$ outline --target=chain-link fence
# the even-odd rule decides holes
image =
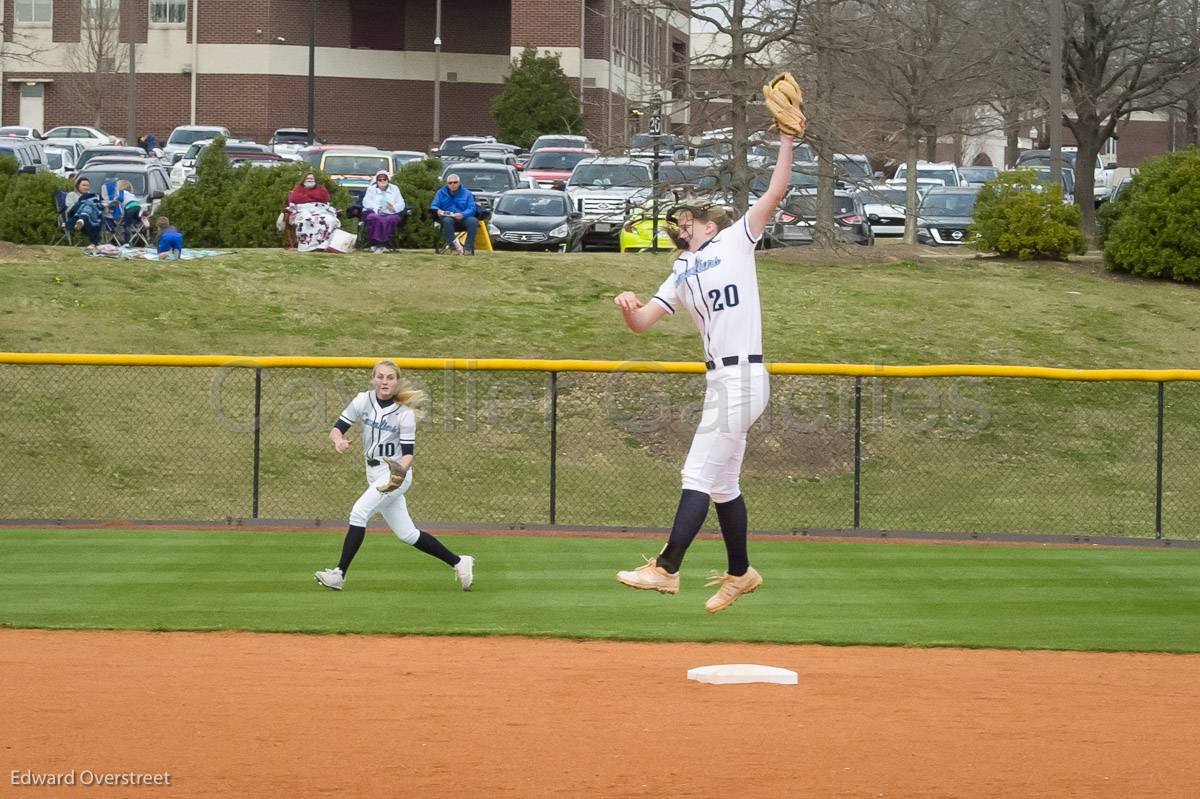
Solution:
[[[1078,381],[977,377],[902,378],[774,374],[770,406],[750,433],[742,479],[753,530],[844,529],[1200,538],[1200,493],[1191,488],[1200,471],[1195,455],[1200,439],[1200,388],[1193,382]],[[334,454],[326,433],[351,396],[368,388],[369,371],[361,368],[276,368],[21,364],[0,364],[5,414],[0,422],[2,517],[12,519],[216,520],[229,518],[342,519],[364,485],[360,449]],[[699,417],[705,378],[699,374],[641,372],[406,370],[403,377],[429,394],[418,429],[411,509],[418,523],[669,527],[679,491],[679,472]]]

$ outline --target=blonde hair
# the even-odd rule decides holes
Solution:
[[[117,181],[116,185],[118,189],[132,192],[132,185],[129,180],[122,179]]]
[[[732,215],[726,207],[719,205],[713,205],[706,208],[702,208],[693,213],[693,218],[712,222],[717,225],[718,230],[723,230],[731,226],[733,222]]]
[[[393,370],[398,379],[397,386],[392,398],[396,403],[415,409],[424,403],[426,397],[425,393],[399,380],[400,371],[395,362],[389,359],[382,359],[375,363],[372,369],[372,377],[381,366],[385,366]]]

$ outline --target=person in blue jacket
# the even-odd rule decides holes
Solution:
[[[446,177],[446,184],[437,191],[431,205],[443,230],[447,244],[451,251],[458,254],[473,255],[476,235],[478,230],[477,206],[473,194],[461,183],[458,175],[449,173]],[[459,245],[454,232],[463,230],[467,232],[465,249]]]
[[[156,223],[158,231],[157,244],[157,252],[159,260],[176,260],[180,258],[184,244],[182,235],[177,229],[170,225],[169,219],[164,216],[159,216]]]

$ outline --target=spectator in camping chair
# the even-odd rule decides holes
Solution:
[[[403,226],[408,214],[405,202],[398,188],[390,182],[390,178],[386,171],[380,170],[375,176],[373,185],[366,189],[361,202],[361,223],[365,231],[368,246],[374,253],[379,253],[388,248],[397,229]]]
[[[76,181],[75,191],[67,195],[66,201],[67,207],[66,218],[69,229],[84,232],[90,242],[86,250],[94,250],[100,243],[100,238],[103,226],[103,209],[99,196],[92,191],[89,179],[83,176]]]
[[[288,193],[286,205],[281,215],[285,247],[294,245],[301,252],[327,249],[334,231],[341,227],[336,208],[331,205],[328,190],[317,182],[314,173],[308,173],[301,182]]]

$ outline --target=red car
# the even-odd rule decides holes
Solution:
[[[574,167],[579,161],[600,155],[597,150],[588,148],[572,148],[546,147],[533,152],[528,163],[524,167],[523,174],[534,178],[540,188],[548,188],[558,181],[565,183],[570,176]]]

